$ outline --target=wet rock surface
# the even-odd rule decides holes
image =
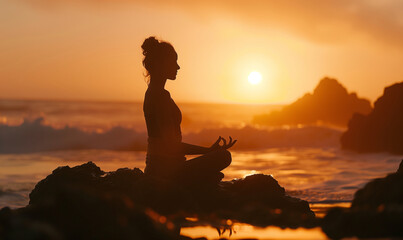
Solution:
[[[295,125],[302,124],[306,125],[319,124],[327,124],[345,127],[354,113],[368,114],[372,110],[370,102],[367,99],[359,98],[356,93],[348,93],[347,89],[335,79],[324,77],[319,83],[312,94],[308,93],[291,104],[286,106],[281,111],[275,111],[265,115],[259,115],[254,118],[254,122],[258,124],[269,125]]]
[[[402,169],[403,163],[403,159],[399,167],[398,171],[383,178],[375,179],[366,184],[363,188],[357,191],[350,209],[334,208],[329,211],[323,221],[322,228],[327,235],[332,238],[337,239],[345,237],[376,238],[384,238],[403,237],[403,173]]]
[[[375,102],[373,111],[367,115],[359,114],[355,114],[352,118],[349,123],[347,132],[344,133],[341,138],[342,147],[348,149],[360,152],[382,152],[382,151],[400,154],[403,154],[403,82],[401,82],[385,88],[383,96],[382,96]]]
[[[30,202],[28,206],[20,209],[12,210],[4,207],[0,212],[0,239],[171,239],[186,238],[179,235],[179,229],[186,222],[185,217],[190,216],[216,223],[215,227],[221,227],[220,222],[228,223],[228,218],[233,222],[242,222],[260,226],[274,225],[282,227],[313,227],[317,225],[317,221],[307,202],[286,195],[284,190],[272,176],[260,174],[249,176],[243,179],[222,182],[214,185],[210,184],[193,186],[182,185],[181,183],[147,177],[139,168],[130,169],[125,168],[112,172],[105,173],[92,162],[74,167],[60,167],[54,170],[52,174],[40,181],[30,195]]]

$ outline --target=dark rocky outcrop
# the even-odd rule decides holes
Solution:
[[[360,152],[379,152],[383,151],[400,154],[403,154],[403,82],[401,82],[385,88],[383,96],[382,96],[375,102],[373,111],[366,116],[361,114],[355,114],[349,123],[347,131],[342,136],[341,141],[343,148],[354,150]]]
[[[121,169],[113,173],[104,175],[103,171],[92,162],[75,167],[60,167],[54,170],[53,173],[38,183],[30,195],[30,202],[27,207],[15,210],[2,209],[0,213],[0,239],[162,239],[177,239],[176,235],[171,232],[173,227],[155,220],[158,215],[152,211],[136,206],[128,194],[122,192],[123,187],[128,193],[133,186],[132,181],[140,178],[143,174],[139,169]]]
[[[343,86],[335,79],[324,77],[319,83],[312,94],[308,93],[296,101],[286,106],[281,111],[275,111],[265,115],[256,116],[253,121],[258,124],[269,125],[295,125],[302,124],[306,125],[321,124],[335,125],[345,127],[354,113],[368,114],[372,109],[369,101],[365,99],[357,97],[356,93],[348,93],[345,87]]]
[[[334,208],[329,211],[323,221],[322,227],[325,233],[330,237],[336,239],[346,237],[375,238],[395,238],[393,237],[403,238],[403,160],[398,171],[383,178],[373,180],[367,184],[361,189],[356,192],[354,199],[350,208],[346,209],[338,208]]]
[[[222,182],[214,185],[210,184],[193,186],[187,186],[181,183],[147,177],[139,168],[130,169],[126,168],[106,173],[90,162],[76,167],[60,167],[54,170],[52,174],[40,181],[30,195],[30,202],[27,207],[15,210],[3,209],[0,213],[0,238],[12,239],[13,234],[18,234],[19,229],[28,234],[48,236],[42,239],[169,239],[178,238],[178,230],[182,224],[186,224],[185,217],[190,216],[211,222],[215,227],[225,226],[228,219],[260,226],[276,225],[283,227],[312,227],[317,224],[316,219],[307,202],[287,196],[284,190],[273,177],[261,174],[249,176],[243,179]]]
[[[223,182],[221,189],[225,192],[223,200],[223,207],[214,211],[224,218],[233,219],[236,221],[247,223],[255,226],[259,226],[263,227],[271,225],[279,226],[284,228],[288,227],[292,228],[296,228],[300,226],[307,227],[313,227],[317,225],[314,213],[310,210],[308,202],[286,195],[285,191],[271,175],[255,174],[239,180],[234,180],[230,182]]]

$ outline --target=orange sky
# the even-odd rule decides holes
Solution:
[[[373,101],[381,95],[384,87],[398,81],[403,81],[403,3],[398,0],[340,0],[336,1],[308,0],[304,1],[296,0],[231,0],[226,1],[206,0],[198,2],[185,0],[173,1],[154,0],[143,3],[132,0],[3,0],[0,3],[0,98],[118,100],[142,100],[146,89],[141,62],[142,58],[140,46],[143,40],[150,35],[155,35],[172,43],[178,52],[181,69],[176,81],[167,83],[167,88],[176,101],[199,102],[284,103],[290,102],[312,90],[323,76],[335,77],[350,90]],[[263,74],[262,84],[252,86],[246,81],[250,71],[259,71]]]

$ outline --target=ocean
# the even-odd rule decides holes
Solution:
[[[259,126],[252,123],[253,116],[280,109],[282,105],[252,105],[177,103],[183,114],[182,130],[184,142],[209,146],[220,136],[226,137],[231,136],[239,141],[231,149],[233,160],[231,166],[224,170],[225,180],[244,177],[256,173],[271,174],[289,194],[308,201],[318,216],[323,216],[323,206],[349,205],[356,190],[364,186],[369,180],[380,177],[396,171],[403,156],[384,153],[361,154],[341,149],[339,139],[345,129],[328,126],[291,126],[271,127]],[[73,166],[92,161],[106,171],[112,171],[124,167],[145,169],[146,131],[141,102],[109,102],[63,101],[0,100],[0,208],[7,206],[14,208],[26,206],[29,200],[29,194],[37,182],[44,178],[59,166]],[[270,228],[269,235],[275,237],[277,232],[288,239],[320,239],[327,239],[319,230],[282,230]],[[250,226],[240,225],[237,237],[251,236],[265,238],[261,230],[251,230]],[[187,235],[196,236],[200,233],[193,229],[183,230]],[[217,234],[213,228],[212,236]]]

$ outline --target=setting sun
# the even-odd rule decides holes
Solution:
[[[248,76],[248,79],[249,83],[254,84],[252,85],[256,85],[260,83],[262,79],[262,77],[260,73],[255,71],[251,72]]]

